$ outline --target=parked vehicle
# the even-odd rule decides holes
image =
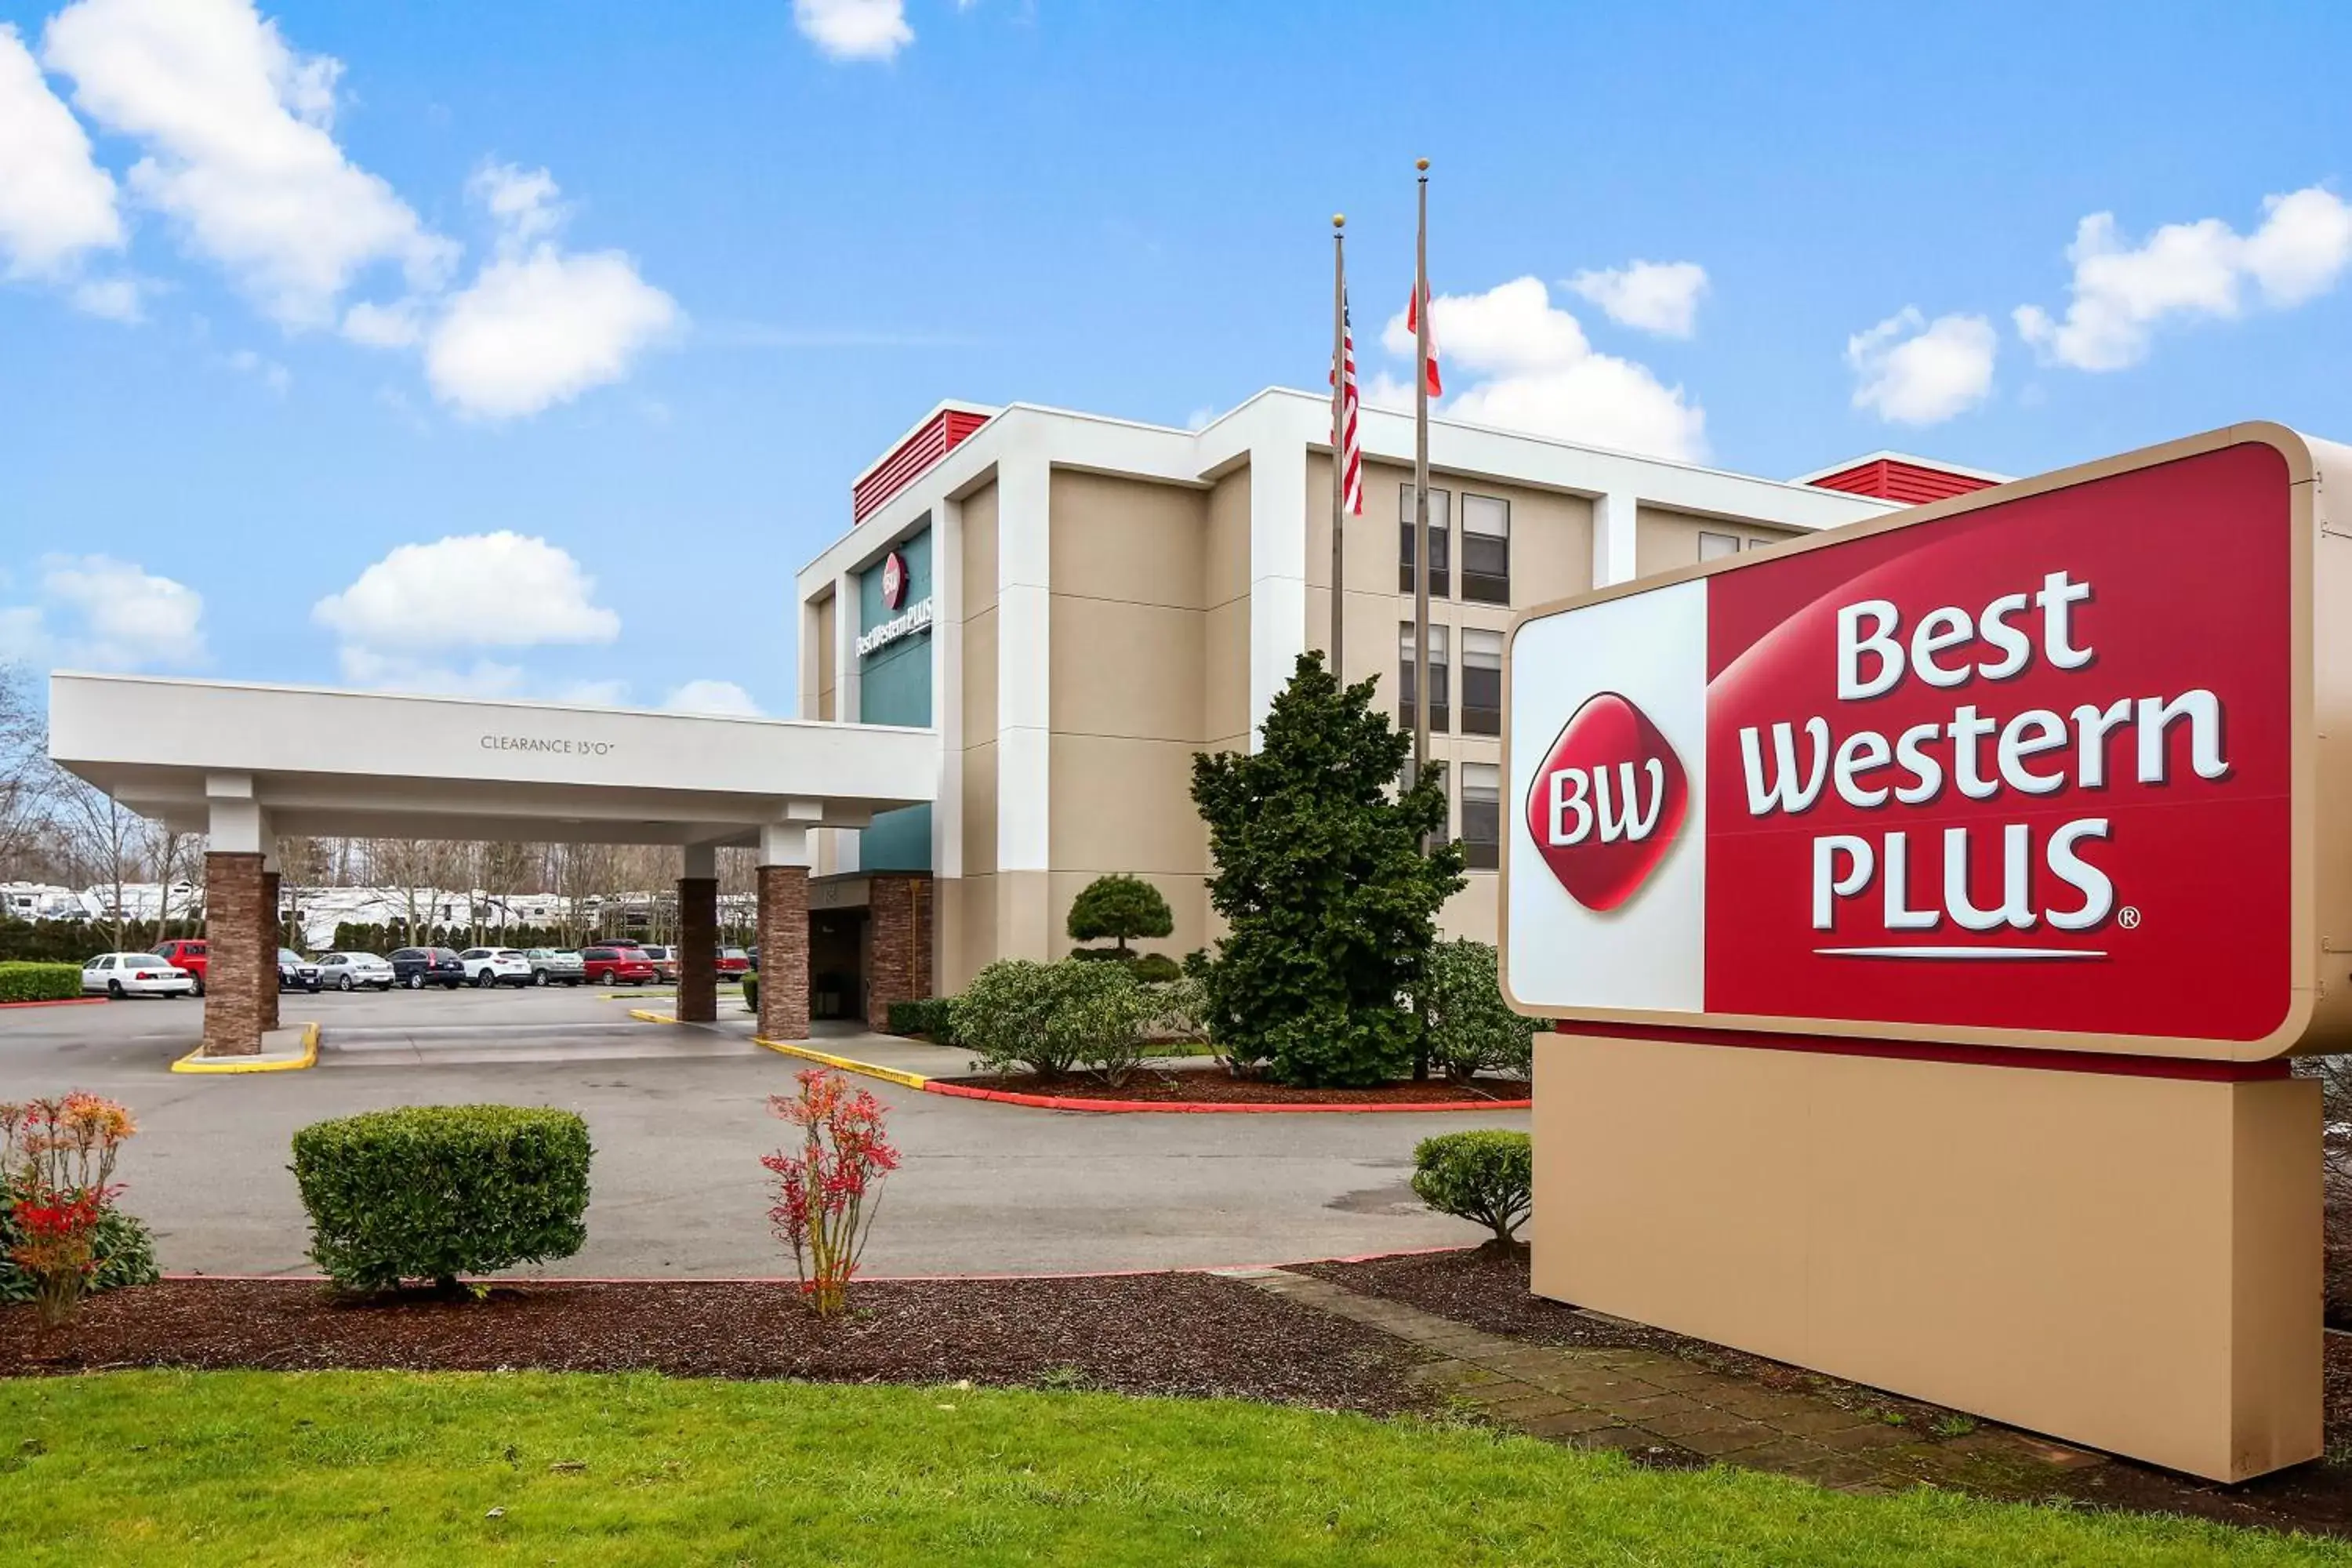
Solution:
[[[89,959],[82,968],[81,990],[85,994],[102,994],[119,1000],[133,995],[153,995],[173,998],[196,993],[194,978],[188,971],[167,963],[157,954],[139,952],[111,952]]]
[[[161,943],[146,955],[160,959],[164,964],[183,970],[193,979],[193,994],[205,995],[207,965],[207,942],[202,939],[173,939]]]
[[[412,947],[394,951],[389,960],[398,983],[414,991],[433,984],[454,990],[467,983],[469,973],[457,951],[442,947]]]
[[[304,958],[295,950],[281,947],[278,952],[278,984],[280,992],[297,989],[316,994],[320,988],[319,967],[314,962]]]
[[[719,949],[717,960],[717,972],[719,979],[739,979],[752,969],[751,957],[745,949],[732,947]]]
[[[658,980],[673,984],[678,979],[679,964],[677,949],[666,945],[647,945],[638,949],[646,960],[654,964]]]
[[[383,957],[372,953],[338,952],[322,955],[319,962],[320,983],[347,993],[363,987],[390,991],[397,978],[392,965]]]
[[[478,987],[488,988],[499,984],[528,985],[533,982],[531,965],[522,952],[511,949],[475,948],[467,950],[458,955],[467,979]]]
[[[526,951],[525,956],[531,965],[533,984],[541,986],[558,984],[577,986],[585,979],[584,964],[578,951],[534,948]]]
[[[634,946],[598,945],[582,949],[584,979],[591,983],[642,984],[654,982],[658,976],[655,966]]]

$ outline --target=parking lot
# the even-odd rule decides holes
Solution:
[[[761,1154],[782,1142],[765,1097],[789,1090],[797,1063],[751,1044],[750,1017],[728,993],[713,1027],[634,1022],[631,1007],[667,1008],[659,987],[619,1000],[582,989],[285,994],[283,1018],[321,1024],[320,1062],[311,1070],[236,1076],[173,1075],[168,1065],[201,1040],[201,1002],[152,1000],[0,1011],[0,1100],[82,1087],[123,1100],[142,1123],[123,1159],[124,1205],[153,1225],[167,1271],[305,1273],[307,1228],[287,1167],[292,1131],[314,1120],[403,1104],[490,1101],[567,1107],[586,1118],[596,1149],[588,1247],[549,1271],[572,1275],[740,1277],[790,1273],[790,1257],[769,1237]],[[1050,1112],[943,1098],[875,1081],[906,1163],[889,1181],[867,1258],[868,1272],[888,1274],[1109,1269],[1241,1264],[1475,1241],[1475,1228],[1422,1210],[1406,1184],[1414,1141],[1475,1119],[1426,1115],[1109,1115]],[[943,1074],[965,1069],[963,1053],[843,1029],[819,1044]],[[1526,1112],[1505,1111],[1474,1124],[1526,1127]]]

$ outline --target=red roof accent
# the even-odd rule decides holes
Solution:
[[[1874,458],[1809,481],[1811,485],[1910,504],[1922,504],[1988,488],[1996,481],[1979,476],[1961,473],[1895,458]]]
[[[862,521],[985,423],[988,415],[948,408],[910,435],[881,462],[874,467],[853,489],[853,521]]]

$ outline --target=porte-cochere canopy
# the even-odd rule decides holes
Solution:
[[[935,799],[940,741],[934,730],[63,672],[50,679],[50,756],[132,811],[208,838],[206,1054],[252,1054],[276,1020],[276,841],[279,836],[344,836],[680,845],[686,859],[680,887],[681,971],[679,1017],[715,1016],[715,848],[740,846],[759,850],[761,1033],[773,1039],[806,1037],[808,829],[864,826],[875,814]]]

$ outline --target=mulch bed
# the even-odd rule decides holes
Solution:
[[[1639,1348],[1671,1354],[1771,1387],[1805,1393],[1854,1409],[1902,1413],[1906,1426],[1926,1436],[1943,1409],[1706,1342],[1592,1313],[1529,1293],[1527,1257],[1481,1249],[1391,1257],[1358,1263],[1316,1263],[1294,1268],[1366,1295],[1390,1299],[1463,1321],[1486,1331],[1549,1345]],[[2040,1492],[2096,1506],[2189,1514],[2234,1524],[2352,1536],[2352,1463],[2319,1461],[2234,1487],[2207,1482],[2122,1459],[2084,1469],[2052,1472]],[[2325,1345],[2326,1445],[2330,1455],[2352,1451],[2352,1335],[2329,1333]]]
[[[1405,1104],[1524,1100],[1530,1096],[1528,1081],[1483,1077],[1464,1084],[1441,1079],[1424,1082],[1399,1082],[1361,1089],[1299,1089],[1234,1076],[1218,1067],[1140,1069],[1117,1089],[1093,1075],[1045,1079],[1024,1073],[934,1079],[938,1082],[975,1089],[1078,1100],[1164,1103]]]
[[[375,1302],[340,1300],[317,1281],[175,1279],[94,1298],[66,1328],[40,1334],[30,1307],[0,1308],[0,1375],[36,1375],[134,1366],[293,1369],[646,1371],[698,1377],[1082,1386],[1137,1394],[1234,1397],[1387,1415],[1425,1406],[1426,1396],[1404,1378],[1413,1354],[1389,1337],[1228,1280],[1194,1273],[1081,1279],[875,1282],[853,1288],[851,1319],[822,1324],[803,1307],[794,1286],[709,1281],[499,1284],[483,1301],[415,1295]]]

